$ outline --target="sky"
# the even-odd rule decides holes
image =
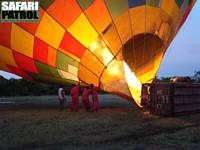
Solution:
[[[197,1],[192,11],[189,16],[184,25],[178,33],[166,52],[163,60],[160,66],[159,70],[157,74],[159,76],[166,76],[164,77],[171,76],[192,76],[196,70],[200,70],[200,0],[197,0]]]
[[[176,76],[192,76],[196,70],[200,70],[200,0],[197,0],[197,1],[193,9],[184,25],[178,33],[166,52],[163,60],[158,71],[157,76],[161,77]],[[12,74],[1,71],[0,70],[0,75],[1,75],[8,79],[13,78],[21,78],[17,76]]]

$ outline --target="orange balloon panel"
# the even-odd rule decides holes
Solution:
[[[195,2],[195,0],[158,0],[40,0],[40,21],[35,23],[26,22],[22,23],[0,23],[0,69],[9,72],[13,73],[28,79],[61,84],[74,83],[81,80],[84,85],[92,83],[97,86],[101,80],[102,85],[101,88],[106,91],[133,98],[138,105],[140,105],[141,91],[141,87],[143,83],[151,83],[154,79],[165,52],[174,37],[187,18]]]

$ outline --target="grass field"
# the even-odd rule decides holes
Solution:
[[[184,150],[189,149],[193,150],[200,149],[200,114],[196,114],[188,116],[174,117],[169,117],[165,118],[152,115],[137,108],[132,104],[116,96],[108,95],[101,95],[100,98],[101,109],[99,113],[88,113],[81,107],[80,112],[73,113],[69,111],[70,99],[68,97],[68,103],[64,111],[59,111],[58,108],[57,96],[25,97],[13,97],[9,98],[5,97],[0,97],[0,150],[9,149],[31,149],[46,150],[53,149],[58,150],[67,149],[89,149],[94,150],[98,149],[107,150],[113,149],[118,150],[147,149],[158,150],[169,149]]]

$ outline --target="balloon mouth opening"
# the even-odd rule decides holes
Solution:
[[[139,106],[141,106],[141,94],[142,84],[140,80],[139,79],[138,71],[136,71],[142,67],[145,67],[146,64],[150,62],[152,58],[156,55],[162,47],[163,43],[163,42],[157,35],[149,33],[142,33],[144,34],[139,34],[128,40],[126,44],[124,46],[122,52],[123,60],[123,65],[125,76],[129,89],[134,100],[138,105]]]
[[[123,47],[122,54],[123,58],[126,63],[131,69],[133,71],[137,70],[137,68],[138,68],[151,60],[151,58],[155,56],[155,54],[159,52],[159,51],[162,47],[163,43],[163,40],[159,38],[160,37],[156,35],[151,33],[143,33],[134,36],[125,43]]]

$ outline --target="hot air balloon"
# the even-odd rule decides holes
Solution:
[[[191,10],[196,0],[100,0],[40,0],[40,18],[39,22],[7,23],[0,22],[0,69],[20,76],[27,79],[53,83],[72,83],[80,80],[83,84],[88,84],[92,83],[97,86],[101,80],[103,90],[128,97],[132,97],[138,105],[140,105],[141,87],[142,83],[151,83],[154,79],[164,54],[169,45],[185,21]]]

